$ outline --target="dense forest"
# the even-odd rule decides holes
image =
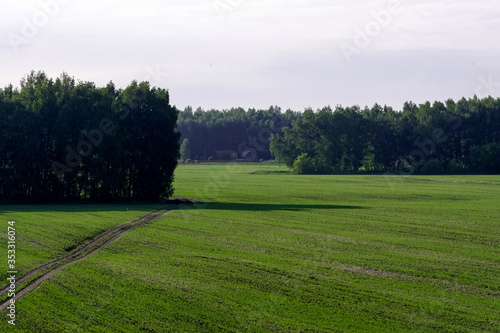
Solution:
[[[178,130],[181,134],[181,142],[188,138],[189,142],[190,154],[184,157],[197,160],[207,160],[212,157],[216,159],[216,151],[234,151],[240,156],[246,151],[252,151],[261,159],[268,160],[272,158],[269,148],[271,134],[280,133],[284,127],[291,126],[292,121],[301,118],[301,113],[288,110],[282,113],[280,108],[271,106],[268,110],[263,110],[235,108],[221,111],[212,109],[207,112],[200,108],[193,112],[192,107],[187,107],[179,113]]]
[[[306,110],[301,118],[292,122],[292,126],[283,129],[283,133],[273,135],[270,146],[271,151],[279,162],[284,163],[296,173],[314,174],[319,173],[388,172],[399,174],[408,174],[423,173],[427,174],[454,173],[475,173],[500,174],[500,99],[489,98],[479,99],[475,97],[468,100],[464,98],[456,102],[450,99],[445,102],[426,103],[419,105],[409,102],[404,104],[403,110],[398,112],[389,107],[375,105],[371,108],[361,109],[357,106],[344,108],[340,106],[332,110],[329,106],[317,111]]]
[[[356,173],[361,172],[389,172],[397,174],[483,173],[500,174],[500,100],[490,97],[482,99],[474,98],[421,104],[405,103],[401,111],[376,104],[372,107],[327,107],[315,111],[309,108],[302,112],[284,111],[274,106],[264,110],[235,108],[221,111],[186,108],[182,111],[170,106],[168,91],[152,87],[146,82],[133,82],[125,89],[117,89],[111,81],[106,87],[97,87],[92,82],[79,82],[65,74],[54,80],[39,72],[33,72],[21,81],[20,88],[6,87],[0,91],[0,200],[154,200],[172,195],[173,174],[182,150],[182,159],[211,160],[215,159],[266,160],[274,158],[300,174]]]
[[[225,150],[237,152],[239,157],[248,149],[255,151],[260,159],[266,160],[275,157],[278,162],[285,164],[297,173],[331,173],[388,172],[400,174],[425,173],[429,174],[452,173],[500,173],[500,99],[475,97],[468,100],[464,98],[456,102],[452,100],[417,105],[411,102],[405,103],[401,111],[377,104],[370,108],[350,107],[328,107],[318,110],[307,109],[301,113],[288,110],[282,113],[279,107],[271,107],[267,110],[261,110],[236,108],[220,111],[216,110],[204,111],[199,108],[194,113],[190,106],[180,112],[178,126],[183,142],[188,145],[184,159],[205,160],[216,156],[217,151]]]
[[[173,173],[179,156],[179,134],[176,130],[178,111],[169,105],[169,91],[150,87],[147,82],[140,83],[132,82],[125,90],[117,89],[111,82],[105,87],[96,87],[92,82],[77,82],[65,74],[54,80],[42,72],[32,73],[21,81],[20,90],[9,86],[0,90],[0,199],[22,201],[100,200],[155,200],[172,194]]]

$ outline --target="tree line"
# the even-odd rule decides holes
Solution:
[[[126,89],[117,89],[112,82],[101,88],[90,82],[80,82],[65,74],[53,80],[42,72],[33,72],[21,80],[20,88],[8,86],[0,90],[0,200],[73,200],[154,200],[170,196],[173,192],[173,174],[180,154],[178,145],[183,141],[183,158],[207,160],[216,156],[217,151],[234,151],[240,156],[246,151],[251,151],[264,160],[275,158],[297,173],[323,173],[390,172],[400,174],[429,173],[500,173],[500,98],[475,98],[421,104],[405,103],[401,111],[376,104],[372,107],[325,107],[315,111],[309,108],[303,112],[285,111],[276,106],[261,110],[236,108],[221,111],[186,108],[182,111],[170,106],[168,90],[150,87],[148,82],[132,82]]]
[[[148,82],[132,82],[126,89],[117,89],[112,82],[103,87],[97,87],[93,82],[77,82],[65,73],[54,80],[42,72],[33,72],[21,80],[20,88],[15,88],[11,85],[0,90],[0,200],[4,201],[119,200],[154,200],[171,196],[173,176],[179,154],[179,134],[176,130],[178,111],[169,105],[169,95],[167,90],[151,88]]]
[[[178,129],[181,134],[181,143],[188,139],[189,145],[185,150],[190,154],[184,154],[183,159],[207,160],[211,157],[216,158],[216,151],[232,151],[237,153],[239,158],[246,151],[250,150],[261,159],[268,160],[272,158],[269,148],[270,138],[272,134],[281,132],[282,128],[291,125],[292,121],[301,118],[301,113],[290,110],[283,112],[276,105],[263,110],[236,108],[221,111],[213,109],[206,111],[199,107],[195,112],[190,106],[179,112]]]
[[[480,99],[475,96],[469,99],[464,98],[456,102],[450,99],[445,102],[426,103],[418,105],[411,102],[405,103],[402,111],[396,111],[391,107],[375,104],[372,108],[348,107],[337,106],[333,111],[329,106],[318,110],[307,109],[299,119],[293,120],[291,126],[283,128],[282,133],[272,135],[270,149],[276,160],[287,165],[296,173],[314,174],[372,172],[389,172],[399,174],[479,173],[492,174],[500,174],[500,100],[491,97]]]

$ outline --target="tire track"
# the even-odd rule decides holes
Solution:
[[[140,221],[145,218],[151,216],[154,212],[145,215],[137,219],[115,227],[105,232],[95,239],[90,243],[74,252],[64,257],[48,263],[38,267],[27,273],[21,277],[17,281],[16,279],[16,284],[19,285],[23,283],[31,277],[36,274],[57,264],[77,257],[84,253],[101,242],[105,239],[111,234],[115,232],[120,229],[126,228],[131,225]],[[8,289],[9,291],[9,285],[0,290],[0,296],[1,298]]]
[[[87,258],[107,247],[111,243],[122,236],[126,232],[151,222],[168,214],[172,210],[158,210],[147,214],[135,220],[117,226],[103,233],[93,240],[93,241],[72,253],[64,257],[40,266],[25,274],[16,280],[16,286],[19,286],[34,276],[48,269],[48,271],[36,278],[23,288],[18,291],[17,288],[15,297],[6,300],[0,306],[0,312],[10,305],[12,299],[17,300],[25,294],[62,269],[72,264]],[[176,204],[179,208],[184,205],[189,204],[194,204],[195,202],[189,199],[181,198],[177,198],[172,203]],[[7,284],[0,292],[0,297],[4,297],[11,287]]]

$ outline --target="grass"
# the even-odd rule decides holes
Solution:
[[[246,165],[181,165],[176,172],[176,194],[200,201],[196,208],[174,211],[157,221],[129,232],[100,253],[66,268],[17,302],[16,330],[28,332],[369,332],[435,331],[452,332],[500,332],[500,205],[500,176],[296,176],[286,173],[286,168],[273,165],[250,164]],[[93,235],[157,208],[153,206],[109,206],[88,205],[84,206],[25,206],[0,208],[1,219],[17,221],[19,266],[25,269],[65,254],[65,248],[80,244]],[[9,325],[6,319],[0,321],[0,331],[6,331]]]
[[[123,223],[129,220],[133,220],[163,206],[158,205],[146,205],[136,206],[120,205],[2,205],[0,209],[0,220],[4,222],[5,232],[0,234],[1,241],[7,249],[7,227],[11,226],[6,222],[15,221],[14,227],[16,232],[16,263],[15,267],[19,277],[37,267],[45,263],[61,258],[73,252],[76,248],[86,244],[103,232]],[[0,272],[0,287],[7,285],[7,270]],[[3,302],[5,297],[0,298]]]

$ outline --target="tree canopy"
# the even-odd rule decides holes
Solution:
[[[153,200],[172,195],[173,174],[179,155],[179,134],[176,130],[178,111],[169,105],[169,91],[152,87],[146,82],[132,82],[125,90],[117,89],[111,81],[106,87],[98,87],[92,82],[79,82],[65,74],[54,80],[42,72],[33,72],[21,80],[20,90],[9,86],[0,90],[0,200],[27,200],[31,201],[54,200]]]
[[[346,107],[337,106],[334,111],[329,107],[315,111],[307,109],[300,118],[293,121],[291,126],[283,128],[281,133],[272,135],[270,146],[271,151],[278,161],[285,164],[297,173],[320,173],[389,172],[402,174],[425,173],[457,173],[461,172],[480,173],[500,173],[500,100],[490,97],[482,99],[475,97],[468,100],[464,98],[456,102],[450,99],[445,102],[424,103],[418,106],[411,102],[405,103],[402,111],[398,112],[389,107],[375,104],[372,108]]]
[[[240,157],[247,150],[254,150],[260,159],[272,159],[269,149],[269,138],[274,133],[279,133],[283,127],[291,125],[291,121],[300,117],[300,113],[289,110],[282,112],[280,108],[271,106],[269,109],[263,110],[236,108],[221,111],[213,109],[206,111],[200,108],[195,111],[189,106],[179,113],[178,129],[182,136],[181,140],[188,139],[192,158],[199,160],[205,160],[216,156],[216,151],[233,151],[238,153]]]
[[[500,99],[491,97],[429,102],[418,105],[407,101],[401,111],[376,104],[372,107],[326,107],[317,110],[307,109],[303,112],[283,111],[276,105],[264,110],[235,108],[220,111],[186,108],[180,112],[169,104],[168,90],[151,87],[148,82],[133,82],[124,89],[117,89],[112,82],[101,88],[90,82],[80,82],[64,73],[54,80],[42,72],[33,72],[21,80],[20,89],[9,85],[0,91],[0,200],[38,201],[49,200],[155,200],[173,195],[173,176],[180,154],[180,139],[183,143],[182,152],[183,159],[211,160],[218,151],[238,152],[239,157],[250,152],[263,160],[274,158],[298,173],[313,174],[371,172],[387,172],[403,174],[422,173],[500,173]]]

